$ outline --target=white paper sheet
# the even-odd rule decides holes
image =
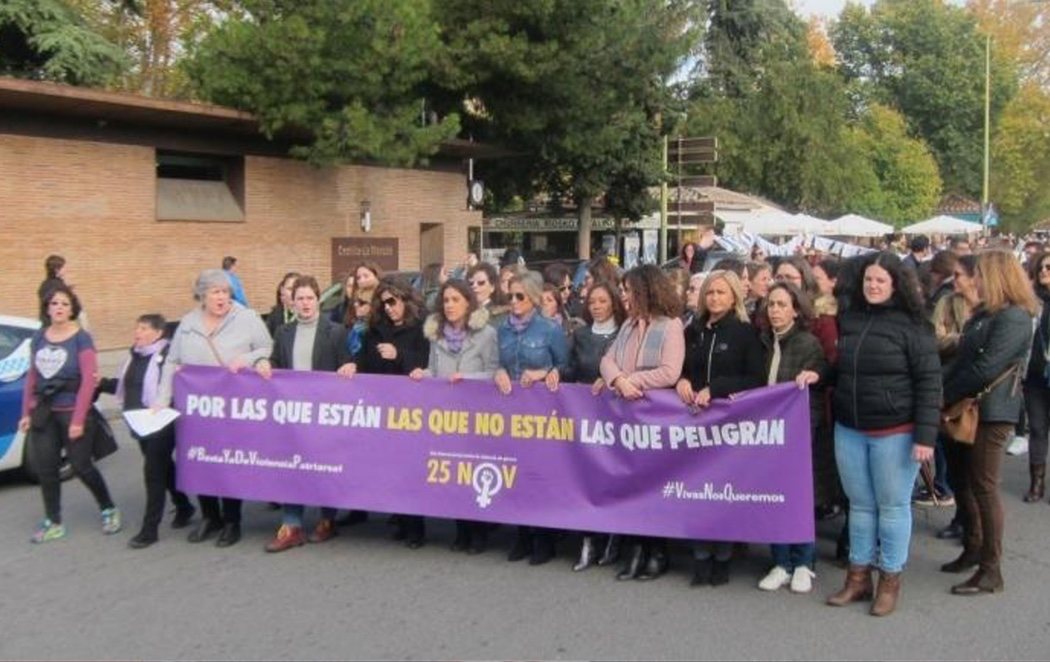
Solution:
[[[125,419],[129,427],[139,436],[147,436],[161,430],[175,420],[180,415],[178,411],[171,408],[166,408],[154,412],[149,409],[128,410],[123,413]]]

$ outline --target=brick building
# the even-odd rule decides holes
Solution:
[[[358,165],[318,168],[286,157],[288,144],[262,139],[251,116],[231,109],[0,77],[0,260],[5,278],[0,313],[35,316],[37,288],[43,277],[43,258],[54,252],[67,258],[71,281],[82,299],[97,343],[102,348],[126,346],[134,317],[151,310],[175,319],[191,307],[191,285],[200,269],[219,266],[224,255],[235,255],[251,306],[265,313],[273,305],[277,280],[289,269],[316,275],[323,287],[358,256],[376,252],[394,269],[414,269],[431,262],[460,262],[468,249],[468,236],[480,232],[481,212],[468,210],[464,158],[481,156],[479,146],[459,141],[446,144],[426,168],[405,169]],[[370,231],[363,230],[365,211],[370,219]],[[342,254],[342,264],[333,263],[333,253]]]

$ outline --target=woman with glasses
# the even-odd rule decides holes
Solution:
[[[508,286],[510,301],[510,314],[498,329],[499,356],[500,368],[495,375],[495,381],[500,394],[510,395],[517,384],[524,389],[541,382],[551,391],[556,391],[560,382],[561,373],[568,363],[568,348],[565,334],[557,324],[540,314],[542,295],[542,278],[537,272],[527,272],[511,279]],[[517,539],[508,556],[508,561],[517,561],[529,556],[529,565],[541,565],[551,560],[555,555],[554,532],[520,525]]]
[[[1048,447],[1048,432],[1050,428],[1050,253],[1039,252],[1031,257],[1029,264],[1029,276],[1042,307],[1024,382],[1024,396],[1030,431],[1029,452],[1030,486],[1023,499],[1026,503],[1040,502],[1045,496],[1045,482]]]
[[[464,380],[490,380],[499,366],[497,332],[488,323],[488,312],[479,306],[475,295],[465,280],[448,280],[438,289],[437,298],[440,303],[437,311],[429,315],[424,325],[424,334],[431,345],[426,369],[416,368],[408,376],[417,381],[427,377],[444,379],[454,383]],[[456,537],[451,547],[452,551],[465,551],[469,554],[481,554],[487,547],[488,523],[456,519]]]
[[[379,282],[372,300],[372,311],[360,354],[351,370],[365,374],[382,375],[408,375],[417,369],[426,368],[430,350],[430,345],[423,332],[423,306],[415,290],[401,279],[383,278]],[[397,515],[394,521],[397,527],[395,539],[404,540],[409,549],[417,549],[424,545],[425,531],[424,517],[415,515]]]
[[[475,295],[480,308],[484,308],[489,314],[489,325],[497,328],[507,316],[509,309],[505,304],[505,297],[499,286],[500,274],[494,266],[488,263],[477,263],[467,271],[467,281]]]
[[[698,316],[685,331],[685,358],[676,390],[683,403],[690,407],[707,408],[713,399],[725,398],[734,393],[763,385],[765,375],[764,352],[758,336],[747,315],[741,281],[733,271],[713,271],[706,279],[700,294]],[[728,583],[734,543],[730,541],[696,541],[693,546],[694,567],[691,586],[705,585],[718,586]]]
[[[628,401],[638,401],[648,390],[673,387],[679,376],[685,351],[681,319],[681,297],[677,295],[667,275],[654,265],[643,265],[626,272],[621,288],[621,297],[627,316],[612,345],[606,352],[600,363],[601,384],[611,389],[616,396]],[[636,536],[631,542],[630,555],[617,576],[618,580],[649,580],[657,578],[666,572],[669,566],[666,539]]]

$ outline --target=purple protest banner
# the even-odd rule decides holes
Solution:
[[[564,384],[553,394],[540,384],[502,397],[492,382],[459,382],[359,375],[349,381],[327,373],[276,371],[269,381],[249,371],[236,374],[219,368],[183,367],[176,377],[178,482],[182,491],[247,499],[531,525],[563,529],[753,542],[807,542],[814,538],[808,394],[791,383],[753,390],[692,413],[671,390],[648,392],[641,401],[626,402],[606,392],[594,397],[586,386]]]

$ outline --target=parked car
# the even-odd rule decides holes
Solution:
[[[24,384],[30,364],[30,341],[33,334],[42,325],[35,319],[0,315],[0,471],[20,469],[35,479],[25,446],[25,434],[18,430]]]

